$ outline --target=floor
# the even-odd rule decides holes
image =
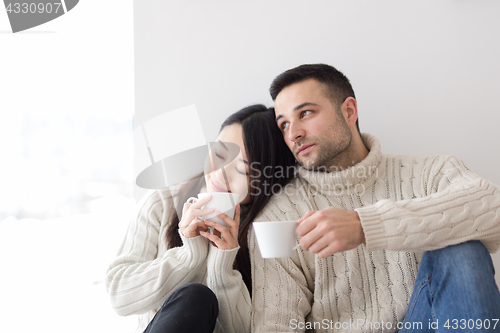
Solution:
[[[127,205],[118,209],[113,213],[101,210],[95,213],[45,221],[8,219],[0,222],[0,261],[2,269],[0,276],[0,332],[75,333],[115,333],[133,333],[136,326],[136,317],[121,317],[115,314],[110,305],[103,283],[103,276],[109,263],[115,255],[126,229],[131,211]]]

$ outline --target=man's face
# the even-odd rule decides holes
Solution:
[[[332,102],[327,96],[324,86],[313,78],[285,87],[277,96],[275,102],[275,111],[277,124],[284,136],[285,141],[299,163],[309,170],[320,167],[335,168],[345,161],[347,148],[351,145],[352,134],[346,122],[347,115],[342,110],[337,111]]]

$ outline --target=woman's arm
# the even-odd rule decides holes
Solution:
[[[216,294],[219,304],[219,309],[218,322],[222,332],[250,332],[251,306],[251,301],[249,292],[243,280],[242,276],[238,270],[233,269],[233,265],[237,254],[240,248],[238,244],[238,236],[240,220],[240,206],[237,205],[235,211],[235,220],[231,219],[225,214],[219,214],[218,216],[225,221],[229,228],[217,223],[206,220],[204,224],[214,228],[214,234],[203,232],[200,233],[211,240],[213,244],[209,246],[209,250],[207,260],[207,286]]]
[[[124,240],[117,256],[109,266],[105,280],[106,288],[110,296],[112,305],[116,312],[120,315],[140,314],[160,307],[169,294],[184,284],[192,281],[195,276],[204,273],[205,266],[203,265],[208,253],[208,241],[200,236],[189,238],[185,238],[181,235],[183,246],[167,250],[163,255],[158,256],[160,242],[165,242],[165,235],[163,231],[175,213],[172,199],[166,197],[158,191],[148,193],[138,206],[137,212],[131,221]]]
[[[218,321],[220,326],[224,332],[250,332],[251,306],[251,299],[247,288],[239,271],[233,269],[233,264],[239,247],[228,250],[222,250],[210,244],[210,246],[207,262],[207,285],[216,294],[219,304],[219,312]]]

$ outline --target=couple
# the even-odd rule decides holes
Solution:
[[[217,140],[237,144],[241,154],[225,167],[227,178],[217,171],[172,193],[165,191],[152,191],[140,203],[118,255],[107,270],[106,285],[115,309],[121,315],[142,314],[138,332],[301,332],[308,330],[320,332],[416,332],[466,328],[490,332],[499,331],[500,298],[489,253],[497,250],[500,244],[500,188],[473,174],[459,159],[442,156],[392,156],[383,154],[376,138],[359,132],[357,103],[349,80],[333,67],[319,64],[299,66],[284,72],[273,81],[270,91],[276,107],[250,106],[230,116],[222,126]],[[261,259],[250,222],[258,220],[297,220],[301,247],[290,258]],[[231,228],[196,218],[211,212],[199,209],[208,199],[192,202],[187,199],[201,192],[216,192],[229,187],[232,191],[244,193],[233,219],[223,214],[219,215]],[[296,175],[278,170],[287,170],[299,163]],[[286,191],[269,191],[286,185]],[[182,216],[176,216],[176,206],[183,211]],[[207,233],[208,227],[214,227],[214,234]]]

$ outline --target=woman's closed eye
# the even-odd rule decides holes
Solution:
[[[249,174],[249,173],[245,171],[245,172],[240,171],[237,167],[235,168],[237,172],[243,175],[248,176]]]
[[[223,153],[216,151],[214,153],[219,159],[224,160],[226,159],[226,157]]]

